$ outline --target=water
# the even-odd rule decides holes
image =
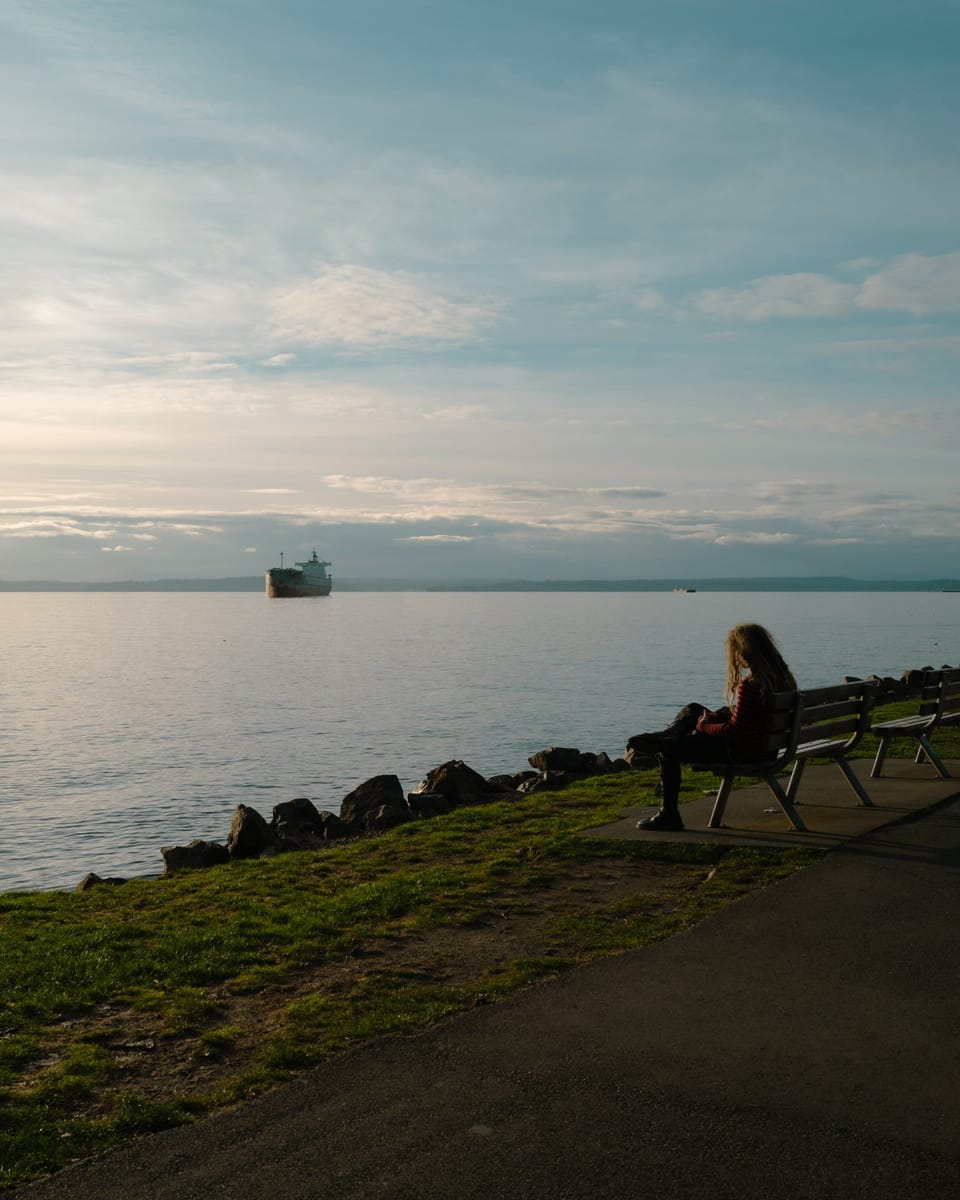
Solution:
[[[960,662],[960,596],[937,593],[703,593],[651,593],[340,593],[326,599],[276,602],[254,593],[0,593],[4,654],[0,743],[0,889],[71,887],[90,869],[102,875],[149,875],[161,871],[160,846],[202,838],[224,841],[237,803],[252,805],[269,818],[274,804],[301,794],[333,812],[353,787],[375,774],[396,773],[408,791],[436,764],[459,757],[484,775],[521,770],[532,752],[556,744],[619,755],[631,733],[660,726],[688,699],[719,705],[724,683],[723,641],[729,626],[746,619],[770,626],[803,687],[839,681],[844,675],[901,674],[906,667]]]

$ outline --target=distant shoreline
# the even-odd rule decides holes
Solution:
[[[527,592],[673,592],[679,588],[694,592],[960,592],[960,580],[951,578],[927,580],[863,580],[844,577],[772,577],[598,580],[508,580],[494,581],[392,580],[336,580],[335,593],[366,592]],[[210,579],[164,579],[144,581],[84,582],[54,581],[0,581],[0,593],[53,592],[264,592],[263,576]]]

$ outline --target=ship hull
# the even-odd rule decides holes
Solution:
[[[269,569],[265,574],[266,595],[271,598],[292,598],[330,596],[332,581],[329,577],[312,581],[306,579],[302,572],[282,569]]]

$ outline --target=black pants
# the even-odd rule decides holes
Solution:
[[[683,763],[707,766],[731,764],[734,760],[732,738],[693,732],[671,739],[666,737],[658,751],[661,785],[661,806],[665,812],[677,813],[681,774],[681,767]]]
[[[671,723],[660,734],[647,736],[656,738],[656,750],[660,766],[661,792],[661,805],[665,812],[677,813],[682,764],[725,765],[735,761],[731,738],[697,733],[694,729],[699,718],[707,709],[695,701],[681,709]],[[729,715],[729,709],[717,713],[717,717]]]

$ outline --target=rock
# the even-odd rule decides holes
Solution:
[[[584,757],[579,749],[559,747],[553,747],[535,753],[528,758],[529,765],[540,772],[549,771],[571,771],[576,772],[581,770]]]
[[[226,847],[219,843],[200,840],[193,840],[185,846],[162,847],[161,852],[165,867],[165,874],[170,875],[180,870],[203,868],[230,862],[230,855]]]
[[[597,753],[581,751],[573,748],[555,747],[534,753],[528,760],[531,766],[536,768],[541,773],[548,771],[564,771],[572,774],[589,775],[609,773],[618,769],[607,753],[603,751]]]
[[[514,790],[519,790],[524,783],[530,780],[540,778],[540,772],[532,770],[525,770],[516,773],[511,777]]]
[[[910,669],[904,672],[901,678],[901,682],[908,691],[918,691],[922,685],[924,674],[933,668],[926,666],[921,668],[916,668]]]
[[[101,877],[95,873],[91,872],[84,876],[77,887],[76,891],[85,891],[97,885],[105,884],[112,885],[126,883],[128,879],[119,877]]]
[[[647,769],[658,766],[658,761],[657,756],[646,751],[636,749],[628,745],[624,752],[623,761],[630,769]]]
[[[369,829],[368,817],[372,819],[379,809],[386,807],[395,809],[402,812],[407,808],[403,788],[397,775],[379,775],[362,783],[344,798],[341,805],[340,819],[357,828]]]
[[[343,820],[335,814],[326,810],[320,810],[320,815],[323,827],[321,836],[324,842],[329,842],[334,840],[356,836],[360,831],[359,827]]]
[[[450,811],[452,807],[450,800],[445,796],[439,793],[429,792],[411,793],[407,796],[407,803],[412,813],[419,818],[428,818],[444,814]]]
[[[515,792],[519,781],[515,775],[500,774],[486,779],[487,788],[492,792],[501,792],[505,794],[511,792]]]
[[[364,827],[369,832],[379,832],[389,830],[413,818],[410,809],[386,803],[374,811],[367,811],[364,820]]]
[[[489,787],[485,779],[461,760],[451,760],[431,770],[426,777],[414,790],[414,795],[429,793],[444,795],[455,806],[488,802],[498,791]]]
[[[521,784],[518,791],[526,795],[542,791],[560,790],[576,777],[569,772],[556,770],[547,770]]]
[[[342,824],[332,813],[321,814],[307,797],[298,797],[274,807],[271,825],[274,835],[282,850],[289,851],[296,850],[319,849],[335,835],[330,824],[330,818]]]
[[[229,856],[235,859],[258,858],[268,851],[277,849],[277,841],[273,829],[254,808],[240,804],[236,808],[226,844]]]

